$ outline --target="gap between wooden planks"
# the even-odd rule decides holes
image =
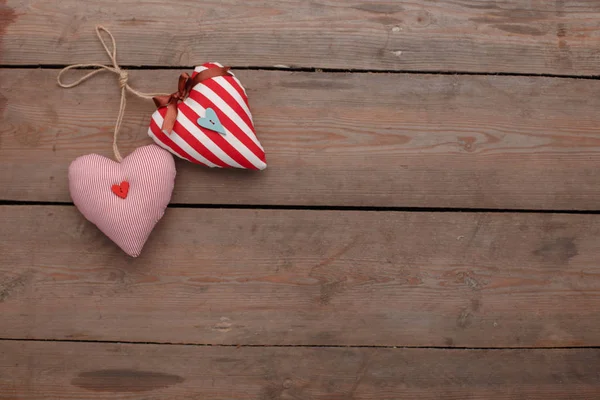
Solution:
[[[131,400],[176,398],[245,399],[324,399],[389,400],[402,398],[487,400],[515,398],[540,399],[591,399],[600,396],[600,380],[598,373],[600,349],[490,350],[390,349],[273,348],[172,346],[165,345],[0,341],[0,371],[0,397],[43,400],[72,398],[99,399],[126,399]]]
[[[87,62],[104,62],[104,54],[93,33],[94,26],[100,22],[113,31],[119,42],[119,59],[123,65],[191,65],[214,61],[240,66],[275,66],[393,70],[497,72],[596,75],[600,73],[598,42],[600,38],[600,3],[596,1],[549,1],[507,0],[500,2],[485,0],[439,1],[434,0],[396,1],[358,1],[334,0],[322,2],[294,0],[274,2],[258,0],[232,1],[184,1],[159,5],[148,0],[104,1],[96,5],[75,0],[9,0],[2,3],[0,62],[7,65],[32,64],[63,64]]]
[[[200,204],[399,207],[427,207],[568,210],[597,210],[600,196],[600,174],[596,173],[600,160],[600,82],[587,80],[517,77],[381,74],[303,73],[270,71],[237,71],[238,76],[247,87],[259,137],[267,152],[268,169],[262,172],[211,170],[184,162],[178,163],[178,176],[173,203]],[[72,90],[59,89],[54,81],[58,70],[0,69],[0,88],[3,123],[0,128],[0,200],[68,202],[67,167],[78,156],[93,152],[111,156],[111,135],[118,108],[118,88],[114,76],[102,75]],[[140,145],[151,143],[146,131],[153,108],[152,103],[130,98],[119,145],[125,154]],[[131,71],[132,84],[142,91],[174,91],[179,71]]]
[[[600,234],[600,215],[480,213],[427,213],[327,211],[170,209],[156,228],[140,258],[130,259],[71,206],[0,206],[0,288],[1,338],[130,341],[209,344],[509,347],[600,346],[600,271],[597,238]]]

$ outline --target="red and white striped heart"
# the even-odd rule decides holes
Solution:
[[[188,97],[177,105],[177,117],[171,134],[161,130],[168,107],[160,107],[153,114],[148,133],[157,144],[177,156],[191,162],[211,167],[262,170],[266,168],[265,152],[256,135],[252,117],[249,107],[247,95],[241,83],[233,74],[214,77],[201,81],[191,89]],[[192,78],[197,74],[207,69],[223,67],[217,63],[207,63],[195,68]]]

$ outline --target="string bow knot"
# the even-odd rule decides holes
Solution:
[[[122,157],[118,149],[117,142],[118,136],[122,123],[126,105],[126,93],[129,92],[140,98],[146,99],[150,99],[158,95],[140,92],[132,88],[128,83],[128,73],[119,66],[116,59],[116,42],[113,36],[109,30],[99,24],[95,28],[97,36],[112,63],[112,66],[94,63],[84,64],[74,64],[63,68],[57,77],[57,81],[58,85],[64,88],[71,88],[77,86],[97,74],[104,71],[108,71],[117,75],[121,92],[119,112],[115,125],[113,137],[113,151],[116,159],[121,163]],[[74,82],[70,83],[63,83],[61,77],[67,72],[72,69],[77,69],[79,68],[93,68],[93,70]],[[108,46],[100,32],[104,32],[109,36],[112,46],[112,51]]]
[[[74,64],[63,68],[57,77],[57,84],[64,88],[71,88],[78,85],[103,71],[108,71],[117,75],[121,94],[119,111],[115,125],[113,137],[113,151],[116,159],[121,163],[122,157],[116,144],[122,123],[126,105],[126,93],[129,92],[140,98],[153,100],[157,108],[167,106],[167,112],[161,128],[171,134],[177,115],[177,105],[186,99],[194,86],[204,80],[219,76],[228,75],[230,67],[218,67],[206,69],[196,74],[191,78],[186,72],[180,75],[177,92],[170,94],[152,94],[140,92],[132,88],[128,83],[129,76],[127,71],[120,68],[116,59],[116,42],[110,31],[99,24],[96,28],[96,34],[113,66],[93,63],[87,64]],[[76,68],[93,68],[93,70],[72,83],[64,83],[61,79],[64,73]],[[111,40],[112,51],[108,46],[100,32],[105,32]]]

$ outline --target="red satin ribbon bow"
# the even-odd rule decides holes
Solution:
[[[167,106],[167,111],[161,129],[169,134],[172,132],[177,117],[178,111],[177,105],[188,97],[190,92],[195,85],[207,79],[215,77],[228,75],[229,67],[214,67],[202,71],[192,78],[186,73],[182,73],[179,78],[178,85],[178,91],[168,95],[164,95],[153,97],[153,100],[157,108]]]

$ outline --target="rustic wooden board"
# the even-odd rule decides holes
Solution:
[[[598,209],[600,194],[600,113],[600,81],[524,77],[446,76],[391,74],[350,74],[238,71],[239,77],[247,85],[260,139],[267,150],[268,169],[262,172],[210,170],[184,162],[178,163],[178,178],[172,202],[203,204],[240,204],[365,206],[458,207],[533,209]],[[0,128],[0,200],[70,201],[66,177],[69,163],[78,156],[92,152],[111,156],[112,131],[118,108],[118,90],[115,78],[106,74],[69,91],[55,86],[56,70],[0,70],[3,123]],[[154,105],[149,101],[130,99],[120,142],[124,154],[149,141],[147,127]],[[144,91],[173,91],[179,71],[132,71],[132,84]]]
[[[416,398],[423,399],[556,399],[591,399],[600,397],[600,349],[494,350],[310,348],[273,348],[173,346],[138,344],[72,343],[1,341],[0,349],[0,399],[126,399],[130,400],[181,399],[308,399],[339,400],[346,399],[383,400]]]
[[[76,0],[4,0],[1,14],[2,37],[0,51],[0,62],[7,64],[60,64],[105,61],[105,55],[94,34],[94,25],[101,23],[113,31],[119,43],[119,58],[124,65],[192,65],[215,60],[238,66],[276,66],[358,69],[540,73],[590,75],[600,73],[600,2],[592,0],[565,1],[523,0],[468,0],[362,1],[330,0],[323,2],[300,0],[265,2],[261,0],[228,1],[214,0],[201,2],[190,0],[166,4],[138,0],[83,2]]]
[[[127,257],[71,206],[0,206],[0,316],[0,338],[104,340],[210,344],[448,346],[485,347],[600,346],[600,251],[597,240],[600,234],[600,216],[555,214],[356,212],[326,211],[169,209],[138,260]]]

